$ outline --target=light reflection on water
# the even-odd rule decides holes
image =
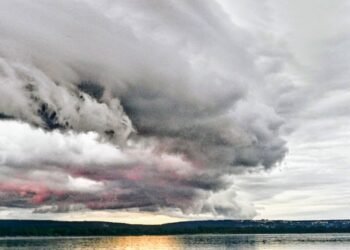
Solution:
[[[277,250],[281,249],[285,250],[307,250],[350,249],[350,234],[309,234],[289,235],[285,234],[273,235],[265,234],[267,235],[191,235],[169,236],[138,236],[116,237],[20,237],[0,238],[0,250],[15,250],[41,250],[45,249],[54,250],[87,250],[104,249],[112,250],[116,249],[121,250],[135,250],[139,249],[148,250],[181,250],[185,249],[194,250],[214,250],[227,249],[250,250]]]
[[[128,236],[126,237],[108,237],[100,238],[95,242],[94,247],[97,249],[118,249],[122,250],[131,249],[158,250],[169,249],[174,250],[183,249],[181,246],[181,241],[177,237],[169,236]]]

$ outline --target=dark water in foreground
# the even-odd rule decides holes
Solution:
[[[43,249],[56,250],[81,250],[110,249],[131,250],[135,249],[156,250],[174,250],[187,249],[192,250],[196,249],[207,250],[231,249],[248,250],[274,250],[279,249],[296,250],[303,249],[301,250],[350,249],[350,234],[298,234],[294,235],[282,234],[276,235],[267,234],[263,235],[192,235],[170,236],[139,236],[117,237],[30,237],[26,238],[22,237],[0,237],[0,249],[39,250]]]

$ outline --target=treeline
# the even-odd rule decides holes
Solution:
[[[92,236],[127,235],[163,235],[186,234],[250,234],[273,233],[350,233],[350,221],[346,220],[314,221],[271,221],[261,220],[257,221],[253,220],[231,220],[209,221],[180,222],[161,225],[134,225],[118,223],[96,222],[73,222],[51,221],[17,220],[0,220],[0,236]]]

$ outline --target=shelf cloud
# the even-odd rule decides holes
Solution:
[[[281,136],[281,127],[285,122],[268,96],[264,92],[270,82],[283,66],[283,60],[290,57],[274,47],[274,41],[263,43],[253,33],[235,24],[219,3],[212,1],[117,1],[35,1],[5,0],[0,2],[0,190],[0,206],[32,209],[36,213],[74,211],[78,209],[133,209],[169,213],[176,211],[184,215],[204,214],[234,218],[250,218],[255,215],[254,209],[243,209],[232,188],[234,175],[255,169],[268,169],[282,161],[287,151],[286,143]]]

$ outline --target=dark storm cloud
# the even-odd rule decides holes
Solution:
[[[262,166],[268,168],[282,160],[286,152],[285,142],[280,138],[279,131],[283,121],[270,105],[252,91],[265,82],[257,65],[257,58],[266,57],[253,36],[232,23],[228,15],[214,1],[174,1],[162,2],[118,1],[109,6],[110,12],[105,11],[109,2],[61,1],[54,2],[42,0],[31,2],[13,0],[0,2],[0,90],[4,96],[0,101],[0,112],[4,118],[9,117],[50,131],[59,129],[52,136],[66,146],[67,150],[59,148],[60,154],[52,152],[34,141],[28,143],[33,147],[37,146],[37,155],[24,148],[15,152],[4,145],[1,149],[4,156],[4,168],[15,169],[6,174],[0,173],[1,177],[15,180],[3,183],[0,189],[5,195],[10,192],[17,194],[18,200],[11,202],[4,200],[6,206],[27,201],[28,206],[51,205],[63,205],[62,210],[54,206],[55,211],[64,211],[72,204],[83,204],[90,209],[123,208],[138,207],[144,209],[179,208],[185,213],[207,213],[233,215],[230,211],[241,214],[235,202],[220,207],[208,203],[212,195],[229,187],[232,182],[228,176],[250,167]],[[66,133],[79,133],[96,132],[104,143],[111,142],[116,148],[114,157],[102,152],[94,158],[90,158],[77,146],[72,146],[71,140],[80,136]],[[57,171],[59,178],[35,187],[36,182],[51,171]],[[22,177],[18,179],[13,177],[22,172]],[[43,137],[50,136],[39,130]],[[269,71],[275,73],[280,67],[276,68]],[[81,190],[85,186],[93,188]]]

